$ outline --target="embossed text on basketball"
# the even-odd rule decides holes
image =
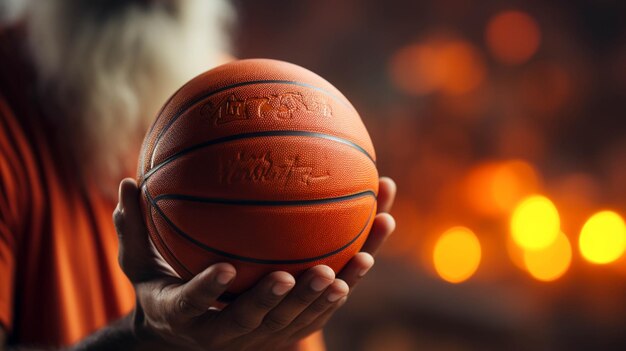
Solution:
[[[262,97],[252,97],[238,98],[235,94],[231,94],[216,105],[209,103],[201,107],[210,118],[214,124],[218,125],[238,121],[262,119],[288,120],[300,117],[332,117],[332,111],[330,105],[317,97],[308,97],[302,94],[293,92],[284,93]]]
[[[277,183],[285,187],[299,184],[310,185],[327,179],[331,176],[328,171],[322,172],[311,166],[303,165],[298,155],[285,158],[278,161],[273,158],[270,152],[256,154],[252,153],[239,152],[234,159],[224,160],[221,164],[221,182],[229,184],[247,182],[268,182]]]

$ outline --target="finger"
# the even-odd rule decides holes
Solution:
[[[379,181],[379,191],[377,199],[378,213],[390,212],[396,195],[397,187],[395,183],[391,178],[387,177],[381,177]]]
[[[274,272],[266,277],[251,290],[243,294],[223,310],[218,317],[217,324],[221,326],[221,335],[228,338],[240,336],[251,332],[260,326],[263,320],[270,311],[281,302],[296,283],[292,275],[286,272]]]
[[[344,305],[347,301],[347,296],[344,296],[323,313],[314,321],[303,328],[293,333],[290,337],[291,340],[300,340],[308,336],[313,333],[318,331],[322,329],[337,310]]]
[[[335,305],[343,298],[348,295],[350,289],[345,281],[336,278],[335,281],[325,290],[323,294],[310,305],[292,322],[281,332],[287,335],[292,335],[298,331],[308,327],[327,311]]]
[[[352,292],[353,288],[356,284],[371,268],[374,264],[374,259],[372,255],[366,252],[359,252],[354,256],[342,270],[339,274],[338,277],[346,282]]]
[[[280,305],[270,312],[264,320],[260,328],[261,332],[269,333],[278,331],[286,327],[303,311],[313,302],[333,283],[335,276],[334,271],[328,266],[320,265],[309,269],[301,276],[292,292],[284,299]]]
[[[200,273],[188,282],[177,287],[175,292],[171,294],[173,297],[168,303],[170,307],[169,312],[174,319],[178,321],[187,321],[203,314],[212,306],[214,305],[217,299],[227,288],[234,279],[236,274],[235,268],[231,265],[227,263],[219,263],[211,266]]]
[[[128,178],[120,182],[119,193],[119,200],[118,205],[113,214],[113,219],[118,236],[119,241],[118,260],[120,265],[124,271],[132,281],[140,280],[140,276],[150,273],[147,265],[151,258],[149,239],[143,222],[141,210],[139,206],[139,190],[134,179]]]
[[[374,257],[382,245],[391,234],[394,230],[396,225],[395,221],[393,217],[387,213],[380,213],[376,215],[376,216],[368,237],[366,241],[361,250],[363,252],[368,252]]]

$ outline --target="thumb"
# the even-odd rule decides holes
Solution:
[[[113,219],[119,240],[118,259],[120,266],[131,281],[136,282],[140,280],[152,271],[149,265],[152,259],[149,240],[145,226],[142,218],[143,214],[139,205],[139,201],[140,193],[135,180],[131,178],[127,178],[121,181],[119,189],[119,202],[113,214]]]
[[[208,309],[214,305],[218,299],[225,291],[235,278],[236,272],[235,268],[231,265],[227,263],[217,263],[204,270],[185,284],[177,286],[175,292],[170,296],[174,299],[170,301],[169,306],[171,307],[170,312],[179,320],[183,321],[192,319],[206,313]]]

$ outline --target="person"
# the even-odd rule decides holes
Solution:
[[[21,20],[0,30],[0,223],[0,349],[139,350],[182,349],[199,350],[322,350],[319,332],[374,263],[373,256],[396,225],[388,213],[395,194],[395,184],[388,178],[380,179],[379,210],[365,246],[337,275],[328,266],[315,266],[296,278],[283,271],[270,274],[221,310],[214,307],[219,296],[238,273],[231,264],[216,263],[186,283],[167,273],[150,245],[140,213],[136,180],[126,177],[119,186],[115,211],[117,181],[132,174],[143,134],[166,97],[193,76],[222,61],[228,44],[222,29],[233,10],[222,0],[49,0],[28,5]]]

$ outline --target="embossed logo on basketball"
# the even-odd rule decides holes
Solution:
[[[235,158],[224,160],[221,163],[220,181],[228,184],[250,182],[269,182],[274,183],[278,186],[287,187],[291,185],[304,185],[306,186],[323,181],[329,178],[330,174],[328,170],[323,171],[312,165],[307,165],[298,155],[294,155],[283,158],[279,158],[273,157],[270,151],[261,153],[247,152],[238,152]]]
[[[259,97],[248,97],[242,98],[233,93],[229,95],[219,103],[215,104],[210,101],[203,105],[201,109],[201,113],[209,118],[215,125],[219,125],[237,121],[265,119],[286,120],[297,118],[316,117],[332,117],[332,110],[329,104],[318,97],[307,97],[300,93],[294,92],[286,92],[284,93],[275,94]]]

